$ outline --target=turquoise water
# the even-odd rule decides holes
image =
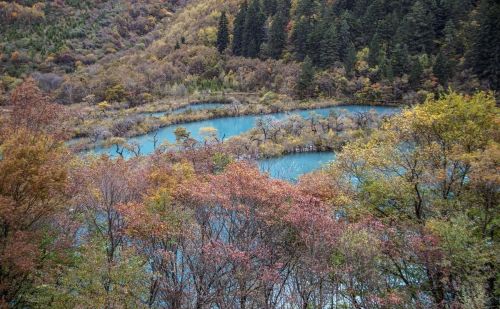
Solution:
[[[335,160],[335,154],[330,152],[324,152],[320,153],[302,153],[286,155],[281,157],[259,160],[258,165],[261,171],[268,174],[273,178],[294,182],[298,180],[300,176],[311,172],[320,168],[331,161]]]
[[[257,120],[264,117],[272,117],[276,119],[283,119],[291,115],[300,115],[305,118],[308,118],[312,112],[326,117],[332,110],[341,113],[349,113],[366,112],[373,110],[380,115],[389,115],[397,113],[400,109],[395,107],[368,106],[358,105],[349,105],[347,106],[340,106],[310,110],[304,110],[279,113],[268,115],[250,115],[235,117],[230,117],[207,120],[164,127],[157,131],[158,145],[167,142],[174,143],[175,139],[174,130],[179,127],[184,127],[191,133],[191,137],[199,141],[203,141],[203,137],[200,133],[200,128],[211,127],[216,129],[220,139],[239,135],[253,128]],[[133,142],[141,146],[141,155],[151,154],[154,150],[153,137],[156,133],[150,133],[146,135],[130,138],[128,142]],[[109,148],[99,148],[94,150],[93,153],[101,154],[106,153],[112,156],[116,155],[113,147]],[[125,156],[131,156],[131,153],[124,153]]]

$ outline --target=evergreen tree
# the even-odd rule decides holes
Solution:
[[[446,86],[451,75],[451,68],[449,62],[447,58],[443,53],[444,52],[439,52],[436,58],[433,68],[433,72],[434,74],[442,85]]]
[[[232,50],[234,55],[239,56],[243,55],[243,40],[245,24],[248,6],[245,0],[241,5],[234,22],[233,39]]]
[[[391,63],[392,68],[394,76],[401,76],[407,72],[409,60],[408,59],[408,50],[406,46],[401,44],[397,43],[395,47],[392,52]]]
[[[309,32],[307,37],[306,52],[311,59],[314,65],[320,65],[321,61],[321,43],[327,28],[328,24],[323,21],[318,22],[314,22],[312,25],[311,31]]]
[[[472,48],[468,56],[469,61],[472,65],[474,71],[481,78],[488,81],[491,88],[495,90],[500,90],[500,16],[500,2],[495,0],[482,0],[477,19],[479,26],[473,35]]]
[[[414,88],[418,88],[420,86],[423,72],[424,70],[422,64],[418,58],[415,58],[412,62],[409,77],[409,85]]]
[[[279,10],[274,17],[270,28],[268,42],[268,52],[269,56],[275,59],[279,59],[281,56],[285,46],[286,42],[286,33],[285,29],[286,21],[283,11]]]
[[[298,60],[304,60],[308,53],[308,44],[309,32],[311,31],[312,27],[309,22],[309,21],[304,18],[300,18],[295,24],[292,33],[291,37],[291,41],[295,55]]]
[[[320,65],[325,68],[333,65],[337,61],[339,60],[338,43],[338,37],[335,25],[331,25],[324,34],[320,46]]]
[[[344,61],[345,69],[346,69],[346,73],[350,74],[351,73],[355,66],[356,60],[356,50],[353,43],[351,42],[348,48],[346,57]]]
[[[301,71],[297,85],[297,94],[299,98],[303,99],[311,97],[314,95],[314,75],[315,73],[312,61],[309,57],[306,57],[301,67]]]
[[[427,10],[422,1],[416,1],[406,19],[405,23],[407,24],[406,31],[406,43],[410,48],[410,52],[414,54],[417,53],[432,53],[434,46],[433,39],[434,41],[433,17]]]
[[[262,0],[262,7],[263,11],[266,16],[272,16],[276,14],[277,10],[278,4],[276,0]]]
[[[243,35],[243,56],[254,58],[259,56],[262,43],[264,42],[265,36],[264,25],[265,21],[265,17],[261,9],[259,0],[253,0],[248,7],[246,16],[245,21]]]
[[[216,43],[219,53],[223,53],[226,49],[228,47],[229,41],[229,35],[228,22],[225,11],[224,13],[223,11],[222,13],[219,20],[219,24],[217,36],[217,41]]]
[[[302,17],[309,19],[316,13],[316,10],[317,4],[315,0],[298,0],[295,12],[296,19],[298,19]]]
[[[340,22],[338,29],[338,53],[341,60],[341,61],[345,61],[347,57],[348,49],[351,44],[350,29],[350,27],[346,19],[343,17]]]
[[[392,66],[390,62],[387,58],[387,54],[385,48],[382,48],[378,56],[377,65],[379,69],[380,75],[380,77],[385,78],[392,80],[394,76],[393,75],[393,71]]]
[[[368,64],[372,67],[376,66],[378,63],[380,51],[382,48],[382,43],[378,34],[375,34],[372,39],[369,45]]]

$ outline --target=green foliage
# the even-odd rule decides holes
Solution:
[[[81,247],[78,253],[74,255],[73,265],[65,269],[57,284],[39,286],[36,296],[32,301],[36,308],[63,308],[84,306],[88,308],[93,307],[103,308],[108,307],[123,307],[146,308],[144,304],[148,292],[145,284],[148,278],[144,260],[134,253],[132,249],[124,249],[120,251],[118,261],[111,263],[107,260],[106,249],[104,242],[96,238]]]
[[[226,16],[226,12],[222,12],[220,17],[219,22],[217,37],[217,41],[216,43],[219,53],[223,53],[225,51],[229,44],[229,36],[228,21]]]
[[[311,59],[307,56],[302,65],[301,71],[297,85],[297,94],[299,98],[303,99],[311,97],[314,95],[314,84],[313,86],[314,78],[314,73],[315,71]]]
[[[126,99],[127,94],[125,89],[122,84],[118,84],[114,86],[107,89],[105,93],[105,99],[110,102],[121,102],[125,99]]]
[[[262,43],[264,43],[265,35],[264,26],[265,20],[265,16],[262,12],[259,0],[251,0],[251,1],[246,12],[243,34],[243,42],[242,47],[244,56],[252,58],[258,57],[260,55],[261,47]]]
[[[267,53],[271,58],[278,59],[282,56],[283,51],[286,45],[286,40],[287,40],[285,28],[287,20],[286,16],[281,8],[274,16],[269,32],[269,37],[267,43]]]
[[[481,77],[489,81],[491,89],[500,90],[500,61],[497,60],[500,53],[500,39],[498,34],[500,31],[500,2],[492,0],[482,0],[479,9],[479,13],[476,20],[479,26],[472,34],[472,47],[468,56],[470,62],[475,72]]]
[[[232,48],[233,54],[239,56],[243,55],[243,46],[245,27],[245,23],[248,7],[247,3],[245,0],[241,5],[235,19],[234,23]]]

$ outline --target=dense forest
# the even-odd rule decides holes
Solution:
[[[500,116],[498,107],[500,84],[500,3],[495,0],[140,0],[14,0],[0,2],[0,308],[197,308],[403,309],[408,308],[465,309],[500,308]],[[276,169],[276,160],[283,160],[285,168]]]

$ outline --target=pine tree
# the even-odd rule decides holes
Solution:
[[[307,56],[309,56],[314,65],[320,65],[321,61],[321,43],[327,28],[328,24],[322,20],[318,22],[314,22],[312,25],[311,31],[309,32],[307,37],[306,52]]]
[[[406,45],[402,45],[398,42],[392,52],[391,63],[393,71],[394,76],[401,76],[407,72],[408,68],[408,51]]]
[[[268,52],[269,56],[275,59],[279,59],[281,56],[285,46],[286,42],[286,36],[285,25],[286,21],[283,11],[279,10],[274,17],[270,28],[268,42]]]
[[[416,1],[406,19],[407,28],[406,43],[410,48],[410,53],[431,53],[434,49],[434,44],[433,42],[434,38],[433,17],[426,9],[421,0]]]
[[[378,34],[375,34],[372,39],[369,45],[369,47],[368,64],[372,67],[376,66],[378,63],[379,55],[382,48],[382,43]]]
[[[303,99],[311,97],[314,95],[314,86],[313,88],[314,80],[314,75],[315,73],[312,61],[309,57],[306,57],[301,67],[301,71],[297,85],[297,94],[300,99]]]
[[[419,59],[415,58],[412,63],[410,72],[409,77],[409,85],[414,88],[418,88],[420,86],[423,72],[424,70],[422,65]]]
[[[305,18],[300,18],[295,24],[292,33],[291,37],[291,41],[295,55],[298,60],[303,60],[307,56],[308,50],[308,44],[309,33],[312,27],[309,23]]]
[[[488,81],[492,90],[500,90],[500,34],[500,2],[493,0],[482,0],[477,19],[479,25],[478,29],[473,35],[473,44],[470,52],[468,58],[476,74],[481,78]]]
[[[343,15],[342,18],[339,24],[338,31],[338,54],[341,61],[345,61],[347,56],[349,46],[351,45],[350,31],[350,27],[347,21]]]
[[[433,68],[433,72],[434,74],[442,85],[446,86],[451,75],[451,69],[450,64],[443,52],[439,52],[436,58]]]
[[[320,46],[320,65],[325,68],[333,65],[336,61],[340,60],[339,58],[338,45],[338,37],[336,27],[333,25],[331,25],[324,34]]]
[[[253,0],[248,7],[246,16],[245,21],[243,35],[243,55],[247,57],[254,58],[259,56],[262,43],[264,42],[265,36],[264,25],[265,21],[265,17],[261,9],[259,0]]]
[[[277,10],[278,4],[276,0],[262,0],[262,7],[263,11],[266,16],[272,16],[276,14]]]
[[[233,37],[232,50],[234,55],[239,56],[243,55],[243,39],[245,23],[247,12],[248,6],[245,0],[241,5],[234,22]]]
[[[217,36],[217,41],[216,43],[219,53],[223,53],[226,49],[228,47],[229,41],[229,35],[228,22],[225,11],[224,13],[223,11],[222,13],[219,20],[219,24]]]
[[[351,42],[348,48],[346,58],[344,61],[344,65],[345,67],[346,73],[350,74],[354,68],[355,67],[356,59],[356,50],[354,44]]]
[[[297,5],[295,11],[296,18],[305,17],[308,19],[312,18],[312,17],[316,12],[316,8],[317,4],[315,0],[298,0]]]

